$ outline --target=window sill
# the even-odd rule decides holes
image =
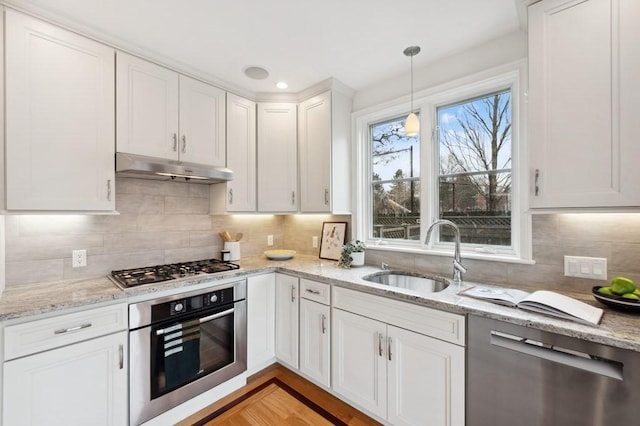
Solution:
[[[378,244],[378,241],[367,243],[367,250],[376,250],[406,253],[418,255],[428,255],[453,257],[453,251],[434,248],[427,248],[417,245],[409,246],[411,245],[403,246],[395,244],[393,245],[383,241]],[[531,265],[535,264],[535,260],[519,258],[513,255],[503,254],[481,253],[463,250],[461,253],[462,259],[469,259],[487,261],[501,262],[519,264]]]

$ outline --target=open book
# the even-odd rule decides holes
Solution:
[[[541,290],[530,293],[521,290],[502,288],[494,288],[478,286],[474,286],[460,292],[459,294],[470,297],[489,301],[495,303],[537,312],[590,325],[598,325],[604,312],[603,310],[572,298],[554,292]]]

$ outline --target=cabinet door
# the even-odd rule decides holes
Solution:
[[[114,53],[113,49],[73,33],[11,10],[6,10],[6,161],[7,209],[15,210],[113,210],[115,206],[114,183]]]
[[[331,377],[332,389],[347,400],[361,407],[382,418],[386,418],[387,406],[386,359],[386,350],[384,346],[386,338],[386,324],[377,321],[341,310],[332,308],[332,368]]]
[[[122,152],[169,159],[178,159],[178,108],[179,78],[176,72],[124,53],[118,51],[117,56],[116,72],[117,128],[116,132],[117,144],[117,151]]]
[[[394,425],[424,425],[443,426],[464,425],[465,415],[464,395],[465,365],[464,348],[416,333],[389,325],[387,345],[388,373],[388,421]]]
[[[216,166],[226,166],[225,143],[225,92],[215,87],[181,75],[179,79],[180,100],[179,111],[179,125],[180,129],[179,156],[180,160]]]
[[[263,212],[297,212],[298,199],[297,194],[297,132],[296,105],[284,103],[259,103],[258,109],[258,211]]]
[[[635,117],[640,103],[637,93],[640,84],[637,43],[640,33],[637,23],[639,7],[636,2],[621,2],[609,0],[546,0],[529,6],[529,130],[530,164],[533,183],[530,203],[532,207],[573,207],[636,206],[640,204],[640,188],[635,184],[640,176],[637,160],[640,151],[637,141],[640,134],[640,125]]]
[[[331,212],[331,139],[332,135],[331,128],[331,92],[327,92],[301,103],[299,110],[299,133],[300,167],[299,175],[300,183],[300,211],[305,212],[315,212],[320,213]]]
[[[294,368],[298,369],[299,322],[298,324],[299,307],[298,294],[299,296],[298,282],[298,278],[282,274],[276,274],[276,322],[275,326],[276,350],[276,356],[278,360]]]
[[[328,388],[330,384],[330,310],[328,306],[305,299],[300,299],[300,371],[304,374],[318,383]]]
[[[247,370],[250,372],[256,371],[270,363],[275,356],[275,273],[250,277],[247,278]]]
[[[227,182],[226,210],[230,212],[256,212],[256,185],[256,103],[229,93],[227,97],[227,165],[234,173],[234,180]]]
[[[109,425],[118,426],[127,424],[128,419],[127,372],[127,331],[114,334],[7,362],[4,365],[3,425],[58,425],[62,426],[79,425]]]

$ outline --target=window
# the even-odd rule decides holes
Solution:
[[[439,163],[438,190],[438,217],[454,222],[460,230],[461,242],[486,246],[511,246],[511,162],[512,158],[511,135],[511,89],[498,92],[452,104],[438,107],[436,111]],[[439,235],[441,241],[453,241],[453,231],[449,228],[442,228]]]
[[[371,168],[372,174],[370,188],[370,197],[372,201],[371,217],[369,223],[373,224],[369,233],[373,238],[388,239],[417,240],[420,236],[420,147],[418,135],[409,137],[404,134],[404,118],[398,118],[388,121],[370,125],[371,154]]]
[[[521,62],[430,89],[427,94],[418,95],[416,101],[420,108],[421,133],[409,138],[402,131],[408,105],[400,104],[354,114],[357,140],[356,151],[356,212],[354,222],[357,237],[368,242],[370,247],[404,251],[448,255],[453,249],[453,234],[448,227],[439,227],[427,245],[424,241],[429,224],[438,219],[447,219],[457,224],[461,232],[463,254],[467,257],[508,261],[528,262],[531,258],[531,222],[527,212],[527,184],[523,173],[526,169],[526,148],[519,121],[523,100],[520,77],[525,72],[526,64]]]

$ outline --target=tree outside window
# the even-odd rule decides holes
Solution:
[[[511,246],[511,169],[512,157],[511,132],[512,122],[510,89],[462,102],[437,108],[437,127],[440,170],[439,175],[439,217],[453,221],[460,228],[462,241],[471,244]],[[444,229],[440,235],[440,241],[452,241],[454,236]]]
[[[399,118],[370,126],[372,172],[371,189],[372,211],[370,235],[374,238],[416,240],[420,238],[420,147],[418,135],[409,137],[404,134],[404,118]]]

